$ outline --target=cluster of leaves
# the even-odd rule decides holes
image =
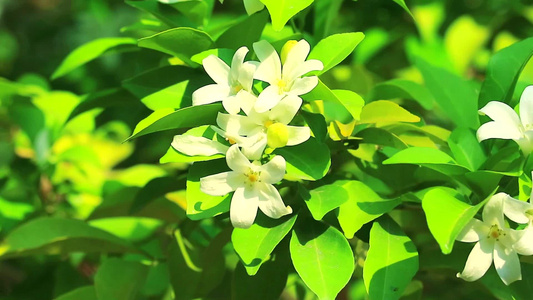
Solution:
[[[97,38],[72,51],[51,75],[52,86],[66,86],[82,77],[94,76],[98,86],[111,87],[82,96],[53,89],[48,81],[37,75],[25,75],[14,81],[0,79],[0,231],[0,283],[0,291],[10,299],[189,299],[193,298],[278,299],[344,298],[357,299],[486,298],[529,299],[533,269],[527,257],[522,260],[523,280],[506,287],[492,269],[477,283],[466,283],[454,277],[463,267],[471,245],[453,244],[460,232],[494,193],[502,191],[522,200],[530,199],[532,163],[513,141],[492,140],[479,143],[475,131],[489,118],[479,116],[477,110],[493,99],[515,106],[524,87],[533,81],[528,61],[533,53],[533,39],[520,39],[532,32],[507,30],[516,15],[531,28],[530,8],[515,0],[504,5],[493,0],[478,13],[463,14],[471,9],[451,10],[441,1],[415,3],[408,9],[404,1],[390,1],[380,6],[370,1],[315,0],[263,1],[265,9],[247,16],[241,1],[192,0],[188,1],[126,0],[126,4],[142,12],[141,19],[121,29],[124,37]],[[312,73],[320,78],[317,87],[302,97],[305,103],[294,121],[309,126],[314,136],[304,144],[276,149],[287,160],[287,175],[277,188],[295,213],[274,221],[260,213],[250,229],[233,228],[228,220],[230,196],[209,196],[200,191],[200,178],[228,169],[221,155],[206,157],[188,156],[171,148],[172,137],[197,126],[215,125],[221,104],[192,106],[192,92],[212,82],[201,66],[203,59],[212,53],[229,63],[236,49],[267,39],[279,52],[286,41],[304,38],[313,46],[309,58],[322,60],[325,69]],[[102,56],[119,58],[122,77],[116,82],[90,71]],[[405,34],[407,28],[417,26],[420,33]],[[74,90],[87,90],[74,83]]]

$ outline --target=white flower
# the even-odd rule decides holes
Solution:
[[[211,84],[198,89],[192,94],[192,101],[193,105],[200,105],[214,102],[221,101],[226,111],[232,114],[237,114],[243,106],[245,107],[255,101],[254,97],[252,93],[253,75],[256,67],[253,63],[247,62],[243,62],[248,51],[248,47],[241,47],[236,52],[233,57],[231,68],[219,58],[213,55],[206,57],[202,62],[204,69],[215,82],[215,84]]]
[[[210,156],[218,154],[222,154],[226,153],[229,147],[218,142],[204,137],[199,137],[188,135],[175,135],[173,141],[170,145],[176,150],[184,154],[191,156],[201,155],[204,156]]]
[[[523,92],[520,99],[520,118],[512,108],[502,102],[492,101],[482,108],[480,112],[490,117],[493,121],[485,123],[478,129],[477,134],[479,141],[494,138],[515,140],[526,155],[530,153],[533,149],[533,86],[528,86]]]
[[[228,165],[232,171],[204,177],[200,179],[200,187],[203,192],[210,195],[218,196],[222,196],[234,191],[231,202],[230,209],[230,218],[234,227],[247,228],[251,226],[255,219],[258,207],[265,215],[276,219],[288,214],[292,214],[292,209],[284,204],[279,193],[273,184],[279,182],[283,177],[285,173],[286,163],[284,158],[280,156],[276,156],[267,163],[263,165],[256,161],[252,163],[242,154],[237,145],[233,145],[227,152],[226,159]]]
[[[465,242],[477,242],[469,255],[463,272],[457,274],[457,276],[467,281],[474,281],[482,277],[491,265],[493,260],[497,272],[503,282],[507,285],[517,280],[522,280],[520,264],[517,252],[513,246],[521,237],[524,232],[511,229],[506,227],[503,214],[504,199],[510,196],[504,193],[498,193],[491,198],[485,206],[482,213],[482,221],[476,219],[472,219],[458,236],[457,240]]]
[[[276,106],[266,112],[260,113],[253,109],[250,112],[248,116],[236,115],[231,115],[219,113],[217,120],[217,124],[226,132],[225,137],[228,138],[228,134],[233,137],[238,136],[245,136],[248,138],[240,143],[236,142],[242,147],[244,155],[251,159],[259,159],[267,145],[271,148],[280,148],[286,146],[293,146],[304,142],[310,138],[310,131],[309,127],[288,125],[292,120],[298,111],[302,103],[301,97],[290,95],[281,100]]]
[[[519,224],[528,224],[523,230],[523,234],[522,238],[515,243],[514,247],[516,251],[520,254],[525,255],[533,255],[533,205],[531,199],[527,202],[518,200],[511,197],[506,197],[504,205],[504,214],[510,219],[515,222]]]
[[[248,15],[252,15],[252,14],[261,10],[264,8],[264,4],[259,0],[243,0],[245,8],[246,11]]]
[[[259,96],[254,108],[259,112],[264,112],[273,107],[287,94],[298,96],[310,92],[318,83],[318,76],[301,77],[311,71],[323,69],[323,63],[318,60],[311,60],[305,61],[310,51],[310,45],[303,39],[298,42],[290,41],[284,46],[281,59],[273,47],[266,41],[262,40],[253,44],[254,51],[261,62],[257,68],[253,78],[267,82],[270,84]]]

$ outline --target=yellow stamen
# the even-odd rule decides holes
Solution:
[[[227,141],[232,145],[236,144],[236,141],[235,140],[231,138],[227,138]]]
[[[281,60],[282,64],[284,64],[286,60],[289,53],[292,49],[298,42],[295,40],[288,40],[284,45],[281,51]]]
[[[271,120],[266,120],[268,121],[265,121],[263,125],[267,128],[271,126],[271,125],[275,123],[275,122]]]

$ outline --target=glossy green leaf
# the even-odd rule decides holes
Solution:
[[[258,300],[277,300],[281,298],[286,284],[290,265],[290,261],[287,249],[286,248],[277,252],[272,259],[264,263],[263,266],[255,276],[249,276],[246,272],[246,270],[242,263],[239,263],[236,268],[234,273],[232,285],[232,299],[239,300],[247,300],[251,299]]]
[[[248,47],[248,49],[252,49],[252,44],[260,40],[261,34],[266,24],[268,16],[267,11],[263,11],[254,14],[229,28],[217,38],[216,42],[217,48],[226,48],[236,50],[242,46]],[[237,35],[239,38],[235,38]]]
[[[482,85],[479,96],[478,107],[481,108],[491,101],[498,101],[510,104],[517,81],[522,71],[533,54],[533,38],[529,38],[503,49],[492,56],[487,67],[486,77]]]
[[[101,38],[89,42],[75,49],[64,59],[60,65],[54,72],[51,77],[52,79],[56,79],[65,75],[77,68],[87,63],[112,50],[119,50],[119,46],[131,46],[136,44],[135,39],[129,38]],[[134,46],[130,48],[134,48]]]
[[[83,252],[88,253],[92,252],[115,253],[119,252],[135,251],[131,245],[115,236],[89,225],[82,221],[73,219],[51,218],[39,218],[26,223],[12,231],[9,234],[0,245],[0,258],[4,258],[33,255],[38,254],[62,254],[74,252]]]
[[[390,200],[383,199],[378,195],[369,187],[362,182],[354,180],[349,181],[339,181],[344,189],[348,192],[348,201],[341,205],[339,207],[338,217],[339,223],[346,237],[350,239],[353,238],[354,234],[365,224],[392,210],[392,209],[402,202],[398,199]]]
[[[128,105],[136,100],[132,95],[125,90],[120,88],[115,88],[90,94],[81,101],[74,109],[69,115],[68,120],[72,120],[77,116],[93,109],[100,108],[104,108],[115,107],[123,105]]]
[[[281,31],[290,18],[291,18],[299,12],[309,6],[314,0],[261,0],[261,2],[265,4],[270,14],[272,21],[272,26],[275,31]]]
[[[164,0],[160,0],[158,2],[167,3],[175,9],[182,13],[188,19],[195,24],[200,25],[204,25],[204,19],[210,12],[210,7],[212,10],[212,1],[194,0],[180,1]],[[208,3],[211,2],[211,5]]]
[[[180,27],[167,30],[145,38],[140,39],[138,42],[139,47],[147,48],[162,52],[179,58],[188,63],[191,63],[190,59],[193,55],[214,47],[215,44],[209,35],[202,31],[192,28]]]
[[[326,37],[329,33],[331,29],[332,25],[336,21],[343,2],[342,0],[315,0],[313,6],[314,4],[314,15],[313,30],[314,36],[318,38],[322,38]]]
[[[318,142],[324,142],[327,136],[328,131],[327,130],[327,126],[325,118],[322,114],[316,114],[301,110],[299,113],[301,114],[307,124],[310,128],[312,132],[314,137],[316,138]]]
[[[354,270],[354,259],[351,247],[346,239],[337,229],[313,220],[309,220],[303,224],[300,224],[293,232],[290,243],[290,252],[294,267],[307,286],[317,295],[319,299],[335,299],[337,295],[348,282],[350,279]]]
[[[168,109],[157,110],[149,116],[137,124],[133,133],[128,139],[129,140],[151,133],[168,130],[175,129],[201,126],[202,125],[215,125],[218,112],[222,110],[222,106],[221,103],[213,103],[211,104],[194,106],[188,107],[175,111]]]
[[[435,239],[439,244],[441,251],[445,254],[451,253],[455,240],[458,235],[464,227],[475,215],[478,211],[492,195],[492,194],[482,202],[474,206],[467,204],[457,192],[448,188],[433,188],[424,194],[422,201],[422,207],[424,211],[430,231]]]
[[[135,197],[130,209],[130,214],[135,214],[141,210],[152,201],[159,197],[163,196],[168,193],[182,189],[183,182],[173,177],[159,177],[151,180],[139,190]]]
[[[412,99],[419,103],[424,109],[429,110],[433,108],[435,100],[433,96],[427,88],[415,82],[403,79],[393,79],[388,81],[377,84],[372,91],[370,98],[372,100],[385,100],[397,98]]]
[[[183,66],[164,66],[164,67],[153,69],[129,79],[123,81],[122,86],[142,101],[149,109],[154,110],[169,108],[177,109],[191,106],[192,102],[192,95],[194,91],[212,82],[206,75],[204,71]]]
[[[362,138],[364,143],[367,143],[379,145],[393,147],[399,149],[406,149],[408,146],[396,135],[388,131],[381,128],[369,127],[358,132],[355,136]]]
[[[406,149],[402,150],[383,162],[383,164],[415,164],[434,169],[445,174],[463,174],[469,170],[457,164],[454,159],[447,154],[437,149],[421,147],[411,147]]]
[[[300,179],[309,180],[318,180],[324,177],[330,168],[331,162],[331,156],[328,146],[323,143],[319,143],[315,138],[311,137],[309,140],[301,144],[294,146],[280,148],[275,150],[274,153],[283,156],[287,163],[286,174],[285,178],[289,180],[296,180]]]
[[[263,263],[267,260],[274,249],[289,232],[292,228],[296,220],[296,215],[287,216],[277,220],[271,219],[259,213],[254,223],[249,229],[234,228],[231,238],[235,250],[241,259],[248,275],[252,276],[256,274]]]
[[[125,3],[131,6],[151,14],[171,27],[186,26],[193,26],[196,25],[192,23],[185,16],[176,9],[169,5],[164,4],[157,1],[151,0],[126,0]]]
[[[403,292],[417,272],[419,266],[417,249],[411,240],[393,220],[387,217],[374,222],[370,234],[370,247],[368,251],[363,270],[363,277],[367,291],[369,295],[369,299],[384,300],[392,300],[399,299]]]
[[[376,126],[378,126],[389,123],[402,122],[406,122],[415,123],[420,121],[419,117],[411,113],[397,104],[391,101],[383,100],[378,100],[367,104],[363,107],[361,112],[360,123],[376,123]]]
[[[465,127],[475,129],[479,128],[479,122],[477,104],[477,95],[475,90],[468,82],[456,75],[448,71],[431,65],[419,58],[416,64],[420,70],[424,78],[425,83],[427,87],[434,96],[437,103],[444,113],[459,127]]]
[[[364,38],[364,34],[361,32],[352,32],[348,33],[341,33],[332,35],[320,40],[310,53],[308,59],[317,59],[323,62],[324,66],[323,70],[310,73],[312,74],[319,75],[329,70],[340,63],[353,52],[355,48]]]
[[[466,128],[456,128],[452,133],[448,141],[451,150],[457,162],[461,165],[467,168],[472,171],[478,170],[485,161],[487,157],[486,156],[481,145],[477,139],[475,132],[473,130]]]
[[[174,299],[181,300],[193,299],[196,292],[198,290],[202,275],[200,250],[184,237],[179,229],[174,232],[175,241],[171,242],[168,253],[169,257],[169,275],[171,284],[174,291],[180,291],[175,293]]]
[[[94,279],[96,292],[99,300],[114,300],[118,299],[125,300],[132,300],[137,299],[137,295],[139,292],[146,279],[148,271],[148,267],[137,262],[131,261],[127,261],[116,258],[109,258],[104,261],[100,267],[99,267]]]
[[[132,242],[138,242],[146,239],[153,235],[156,231],[162,227],[163,223],[161,220],[150,218],[128,217],[115,217],[113,218],[106,218],[89,221],[89,224],[94,227],[103,230],[123,239]]]
[[[81,287],[62,295],[57,298],[54,299],[57,300],[98,300],[94,286],[84,286],[86,287]]]
[[[392,0],[396,3],[402,7],[410,16],[414,18],[414,17],[411,12],[407,6],[405,2],[405,0]]]
[[[342,109],[356,120],[359,120],[361,109],[361,107],[365,104],[360,101],[360,97],[354,96],[353,92],[348,91],[346,92],[337,92],[342,94],[340,95],[347,95],[348,97],[342,101],[337,97],[335,93],[331,90],[319,79],[318,85],[310,92],[302,96],[303,99],[307,101],[321,100],[325,102],[329,102],[334,104],[338,104],[339,108]]]
[[[195,162],[189,169],[187,180],[186,198],[187,200],[187,215],[191,220],[196,220],[213,217],[214,216],[229,211],[231,194],[224,196],[213,196],[203,193],[200,189],[200,178],[211,175],[229,171],[225,159],[220,159],[204,162]]]
[[[359,120],[361,115],[362,110],[365,104],[364,99],[358,94],[352,91],[348,90],[331,90],[337,98],[340,103],[347,109],[350,114],[355,120]]]
[[[307,206],[312,215],[315,220],[320,220],[329,212],[346,202],[349,198],[348,192],[343,188],[343,185],[336,183],[324,185],[314,189],[309,192],[309,197],[305,197],[304,199]]]

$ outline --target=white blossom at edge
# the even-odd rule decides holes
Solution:
[[[286,164],[285,159],[281,156],[276,156],[267,163],[263,165],[256,161],[251,162],[242,154],[237,145],[232,145],[226,154],[226,160],[228,165],[232,171],[222,173],[208,176],[200,179],[200,188],[204,193],[215,196],[222,196],[234,191],[231,201],[230,208],[230,219],[234,227],[243,228],[247,228],[251,226],[255,220],[258,208],[268,217],[276,219],[288,214],[293,213],[291,207],[285,205],[278,191],[273,185],[281,180],[285,174]]]

